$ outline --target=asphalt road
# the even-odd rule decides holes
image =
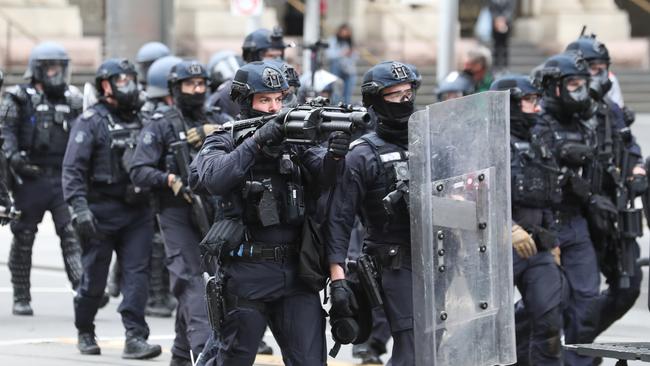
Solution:
[[[80,356],[76,349],[76,333],[73,323],[72,301],[73,295],[65,276],[58,241],[48,214],[39,230],[34,249],[32,280],[33,307],[35,312],[34,317],[19,317],[11,315],[12,292],[6,263],[12,234],[7,227],[0,227],[0,365],[11,366],[18,365],[23,366],[47,364],[52,366],[75,365],[167,365],[171,356],[169,352],[173,338],[173,319],[148,318],[151,334],[151,341],[161,344],[164,352],[161,357],[148,361],[127,361],[120,358],[123,342],[123,330],[117,310],[119,299],[112,299],[106,308],[100,310],[96,319],[97,332],[103,354],[99,356]],[[650,330],[650,313],[648,309],[648,272],[646,267],[642,294],[633,309],[599,338],[599,342],[632,342],[647,341]],[[650,152],[650,115],[639,115],[633,130],[646,155]],[[351,355],[351,347],[344,346],[337,360],[330,359],[329,365],[347,365],[354,361]],[[282,365],[278,357],[258,358],[258,365]],[[647,233],[640,241],[643,256],[648,257],[650,237]],[[267,334],[264,339],[272,346],[278,356],[279,350],[271,335]],[[615,360],[605,360],[604,365],[614,365]],[[642,365],[642,362],[631,362],[630,365]],[[333,346],[330,339],[329,347]]]

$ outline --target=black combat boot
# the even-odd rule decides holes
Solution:
[[[122,358],[127,359],[148,359],[156,357],[161,354],[161,349],[160,345],[154,345],[148,344],[144,336],[135,335],[131,335],[127,334],[124,349],[122,354]]]
[[[32,249],[35,237],[35,233],[28,231],[22,231],[14,233],[14,237],[11,246],[8,265],[11,273],[11,280],[13,287],[13,304],[12,313],[15,315],[25,315],[30,316],[34,314],[30,304],[31,299],[30,288],[30,276],[32,260]]]
[[[94,333],[90,332],[80,332],[78,335],[78,343],[77,347],[81,354],[88,355],[101,355],[101,350],[96,341]]]
[[[12,311],[13,315],[30,316],[34,315],[33,314],[33,310],[29,302],[28,301],[20,300],[15,300],[13,304]]]

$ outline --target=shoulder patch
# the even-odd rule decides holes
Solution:
[[[153,133],[150,131],[144,131],[142,139],[143,144],[148,145],[150,145],[153,141]]]
[[[81,144],[84,142],[85,138],[86,135],[84,131],[77,131],[77,133],[74,138],[74,140],[77,144]]]

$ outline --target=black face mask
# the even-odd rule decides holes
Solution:
[[[381,120],[397,127],[400,125],[404,125],[404,129],[410,117],[415,111],[415,105],[413,100],[397,103],[385,101],[382,96],[378,96],[375,103],[373,103],[373,108],[380,120]]]
[[[596,99],[600,100],[604,98],[606,94],[610,91],[612,86],[612,82],[609,78],[608,70],[604,69],[597,74],[592,76],[589,83],[590,94]]]
[[[134,80],[130,80],[127,84],[123,86],[117,86],[111,81],[111,87],[113,91],[113,97],[117,102],[117,109],[127,114],[131,112],[139,110],[140,106],[140,93],[136,83]]]
[[[175,100],[178,107],[182,110],[190,110],[199,109],[203,108],[205,102],[205,98],[206,94],[204,93],[199,93],[189,94],[180,92],[175,95]]]
[[[67,84],[63,73],[58,73],[51,77],[46,77],[42,83],[44,92],[47,96],[56,98],[64,96],[64,94],[67,89]]]
[[[585,84],[574,91],[570,92],[567,89],[564,81],[563,80],[560,90],[560,98],[562,103],[565,110],[568,114],[580,114],[585,112],[590,109],[591,105],[591,98],[589,94],[588,86],[589,85]]]
[[[511,109],[510,116],[511,120],[510,125],[510,132],[511,134],[524,140],[530,140],[531,134],[531,128],[535,125],[537,118],[537,114],[533,113],[524,113],[521,109],[520,104],[516,104],[511,101]]]

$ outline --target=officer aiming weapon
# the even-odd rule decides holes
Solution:
[[[364,109],[350,106],[328,106],[330,100],[323,98],[317,98],[308,103],[278,114],[224,123],[223,128],[231,132],[236,143],[240,143],[264,124],[281,116],[285,136],[285,142],[297,144],[318,144],[328,137],[330,133],[339,131],[351,134],[359,130],[365,129],[370,122],[370,116]]]
[[[192,215],[195,222],[201,232],[201,235],[205,236],[210,228],[211,220],[209,220],[205,205],[202,199],[199,195],[192,192],[188,187],[184,186],[182,194],[189,199],[192,209]],[[177,168],[184,183],[187,182],[189,175],[188,163],[190,160],[187,142],[184,140],[174,142],[170,146],[171,150],[174,157]]]

